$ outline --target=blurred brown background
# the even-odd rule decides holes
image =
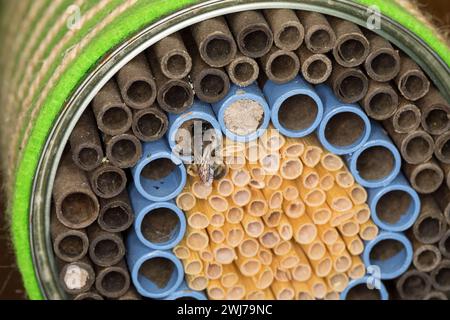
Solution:
[[[25,299],[26,297],[25,293],[21,284],[21,280],[20,275],[15,266],[12,247],[8,239],[9,236],[3,210],[0,210],[0,299]],[[425,12],[430,13],[440,25],[445,27],[450,25],[450,0],[422,0],[418,1],[419,7]],[[4,208],[4,199],[3,195],[0,195],[0,208]]]

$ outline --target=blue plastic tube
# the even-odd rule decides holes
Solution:
[[[212,128],[216,131],[216,135],[217,139],[222,139],[222,134],[220,125],[216,118],[215,114],[212,108],[209,104],[196,100],[191,108],[187,111],[183,113],[179,114],[169,114],[169,128],[167,134],[167,139],[171,149],[173,153],[176,149],[176,140],[175,140],[177,132],[180,128],[186,121],[195,120],[197,119],[210,124]],[[185,162],[192,162],[193,158],[192,155],[194,150],[187,150],[189,155],[182,154],[178,156]]]
[[[399,152],[388,136],[378,123],[371,121],[371,133],[368,141],[352,154],[346,156],[346,160],[349,166],[350,170],[356,181],[364,187],[375,188],[385,186],[392,182],[399,173],[401,166],[401,157]],[[373,179],[364,177],[364,174],[361,172],[362,168],[359,163],[361,159],[362,155],[364,155],[368,161],[372,161],[370,167],[366,167],[366,172],[374,173],[388,162],[390,158],[380,157],[379,161],[368,153],[372,151],[380,151],[380,150],[388,152],[392,157],[392,167],[385,170],[387,172],[380,172],[384,175]]]
[[[374,266],[379,268],[381,279],[393,279],[399,276],[405,272],[411,264],[413,256],[413,251],[411,243],[405,235],[401,233],[383,231],[374,239],[365,243],[365,249],[363,253],[363,260],[366,267],[370,266]],[[377,255],[384,255],[384,258]]]
[[[167,300],[190,299],[195,300],[208,300],[203,292],[191,290],[186,284],[184,281],[179,288],[174,292],[164,299]]]
[[[398,173],[400,174],[386,187],[372,189],[368,187],[368,203],[370,207],[373,221],[377,225],[383,230],[398,232],[403,231],[411,227],[414,223],[419,215],[421,206],[420,199],[417,193],[410,185],[402,173]],[[398,221],[392,222],[388,221],[381,216],[394,215],[399,217]],[[389,208],[388,212],[381,212],[382,208],[380,201],[384,204],[393,206]],[[409,202],[408,206],[400,205],[402,201]]]
[[[369,119],[363,110],[356,104],[348,104],[340,102],[334,94],[332,90],[328,85],[323,84],[315,87],[317,93],[323,102],[324,110],[323,118],[317,130],[317,134],[320,141],[325,148],[332,153],[339,155],[349,154],[357,150],[366,143],[369,138],[371,131],[371,124]],[[332,125],[339,125],[339,123],[335,123],[335,121],[339,121],[336,117],[343,117],[344,121],[359,121],[364,128],[359,132],[345,132],[345,128],[340,132],[339,137],[343,140],[339,144],[333,141],[330,141],[330,137],[326,134]],[[340,124],[341,126],[345,126],[345,122]],[[342,129],[337,126],[336,130]]]
[[[186,170],[182,160],[172,154],[167,142],[163,139],[160,140],[143,144],[143,156],[132,170],[133,177],[136,188],[141,195],[145,198],[152,201],[166,201],[175,198],[182,190],[186,182]],[[161,178],[157,177],[157,179],[147,178],[142,175],[143,171],[147,165],[152,164],[158,167],[164,160],[172,163],[174,166],[173,170],[166,176]]]
[[[297,76],[291,81],[284,84],[277,84],[269,80],[264,84],[263,91],[271,109],[271,117],[274,127],[280,131],[284,135],[290,137],[303,137],[312,133],[318,126],[322,120],[323,112],[323,105],[321,100],[312,86],[305,81],[302,77]]]
[[[372,290],[377,291],[378,296],[380,301],[381,300],[387,300],[389,299],[389,295],[384,285],[381,281],[377,282],[380,284],[378,288],[369,289],[368,285],[372,283],[373,280],[371,276],[365,276],[365,277],[358,279],[350,281],[348,285],[344,291],[342,292],[340,296],[341,300],[347,300],[348,295],[351,290],[358,286],[364,286],[368,290]]]
[[[129,232],[126,243],[127,245],[127,261],[131,276],[132,281],[136,289],[142,296],[155,299],[162,299],[168,296],[177,290],[183,281],[184,275],[183,266],[181,262],[172,252],[168,251],[152,250],[141,243],[133,228]],[[165,260],[171,263],[173,267],[173,270],[166,284],[162,287],[161,287],[143,274],[142,268],[153,261],[156,262],[157,258],[159,263],[161,260]],[[165,270],[161,270],[163,273]]]
[[[178,208],[173,200],[162,202],[152,202],[142,197],[134,185],[131,185],[129,191],[129,196],[135,215],[134,229],[140,241],[145,245],[151,249],[158,250],[166,250],[174,248],[184,237],[186,229],[186,219],[184,213]],[[163,234],[159,231],[162,241],[156,241],[147,237],[143,234],[143,220],[150,214],[161,211],[157,209],[169,209],[165,213],[176,216],[178,222],[174,229],[170,231],[170,234]]]
[[[232,141],[245,142],[253,141],[263,134],[269,125],[270,119],[270,109],[263,94],[257,85],[254,83],[250,85],[242,88],[235,85],[231,86],[230,90],[224,99],[216,103],[212,104],[213,109],[217,117],[223,133]],[[263,118],[257,130],[254,132],[247,135],[239,135],[231,131],[226,127],[224,118],[226,110],[234,103],[241,100],[251,100],[259,104],[262,108],[264,113]],[[246,122],[245,117],[241,121]]]

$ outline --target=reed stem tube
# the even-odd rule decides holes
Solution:
[[[414,189],[418,192],[424,194],[430,194],[435,192],[440,187],[444,180],[444,172],[433,157],[430,161],[416,165],[404,164],[403,169],[411,184]]]
[[[110,299],[116,299],[122,296],[129,290],[130,286],[130,276],[125,260],[122,259],[120,262],[114,265],[105,267],[96,267],[96,277],[95,286],[97,291],[103,296]]]
[[[105,163],[91,172],[89,172],[89,178],[91,186],[93,191],[98,197],[107,199],[116,197],[125,190],[127,182],[127,178],[126,174],[124,170],[108,163]]]
[[[303,25],[305,30],[305,36],[304,40],[307,48],[314,53],[325,53],[331,51],[335,47],[336,37],[335,33],[324,15],[316,12],[302,11],[296,11],[298,17],[300,21]]]
[[[415,239],[424,244],[432,244],[437,242],[443,237],[445,232],[447,228],[447,224],[441,210],[434,199],[431,195],[425,195],[420,197],[421,206],[420,213],[417,219],[415,220],[412,231],[414,235]]]
[[[102,229],[109,232],[122,232],[127,230],[132,224],[134,220],[134,212],[132,209],[128,195],[126,191],[124,191],[114,198],[106,199],[99,198],[100,204],[100,210],[97,222]]]
[[[51,225],[51,235],[53,243],[53,249],[57,257],[63,261],[71,263],[81,259],[87,254],[89,247],[89,240],[87,234],[85,230],[77,230],[69,229],[59,221],[52,212]]]
[[[238,52],[235,57],[226,68],[229,77],[232,83],[240,87],[244,87],[248,86],[254,82],[258,79],[260,70],[257,62],[253,59]]]
[[[431,87],[427,95],[426,95],[421,99],[416,102],[417,106],[418,106],[422,113],[422,118],[421,120],[422,126],[426,131],[432,135],[440,135],[449,131],[450,129],[450,106],[445,100],[436,88]]]
[[[371,32],[367,32],[365,37],[369,40],[370,46],[370,52],[364,64],[367,74],[374,80],[380,82],[386,82],[395,78],[398,74],[400,70],[400,58],[399,54],[386,39]]]
[[[263,11],[265,17],[272,31],[273,31],[274,43],[278,48],[288,51],[292,51],[297,49],[303,43],[304,37],[304,27],[300,22],[295,12],[295,11],[287,9],[268,9]]]
[[[294,79],[299,72],[300,68],[300,62],[298,57],[295,53],[291,51],[287,51],[276,48],[278,47],[273,46],[267,54],[260,58],[260,63],[264,72],[268,79],[277,84],[281,85],[289,82]]]
[[[419,108],[414,104],[407,100],[400,97],[399,104],[397,110],[391,119],[394,130],[398,133],[407,133],[412,132],[416,130],[420,127],[421,123],[421,112]]]
[[[415,101],[423,97],[428,93],[430,86],[430,82],[419,66],[411,59],[404,55],[401,55],[400,65],[400,69],[399,74],[395,77],[395,82],[401,94],[407,99],[411,101]]]
[[[142,155],[142,147],[141,143],[137,137],[130,131],[126,133],[120,134],[113,137],[111,136],[105,136],[104,140],[106,147],[106,155],[111,164],[122,169],[134,167]]]
[[[330,59],[324,54],[320,53],[314,53],[307,49],[306,46],[302,46],[295,51],[298,56],[300,61],[300,67],[302,74],[306,81],[312,84],[316,85],[324,82],[330,77],[332,70],[332,63]]]
[[[433,245],[422,245],[419,243],[415,244],[413,262],[414,267],[419,271],[424,272],[430,272],[436,268],[440,263],[442,259],[442,255],[437,246]]]
[[[359,101],[365,97],[368,91],[369,81],[366,75],[363,71],[358,68],[345,68],[341,66],[334,62],[333,64],[332,72],[327,82],[333,90],[334,94],[341,102],[346,103],[355,103]]]
[[[125,255],[125,248],[122,237],[120,233],[110,233],[103,230],[96,224],[90,226],[87,231],[89,239],[90,244],[89,249],[89,256],[93,263],[99,266],[104,267],[111,266],[116,264],[120,262]]]
[[[368,91],[364,98],[360,102],[365,111],[370,118],[380,121],[381,120],[385,120],[393,116],[397,109],[399,102],[398,95],[393,87],[388,83],[377,82],[371,79],[368,86]]]

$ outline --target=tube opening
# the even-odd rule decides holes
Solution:
[[[379,291],[375,289],[369,289],[365,283],[363,284],[359,284],[351,288],[348,292],[346,296],[346,300],[381,300],[381,296]]]
[[[242,42],[245,49],[247,51],[253,56],[260,56],[262,51],[263,52],[264,52],[270,43],[269,35],[264,31],[262,30],[256,30],[246,34],[243,38]]]
[[[435,268],[440,261],[441,260],[439,256],[437,251],[435,251],[427,249],[424,249],[416,253],[416,262],[422,271],[430,271]]]
[[[177,110],[181,110],[188,105],[191,96],[187,88],[183,86],[179,85],[172,85],[165,93],[163,99],[165,104],[171,108],[172,109]]]
[[[131,140],[127,139],[123,139],[116,141],[113,145],[111,149],[111,155],[115,160],[116,161],[121,164],[129,164],[135,162],[135,158],[137,153],[137,147],[135,143]]]
[[[173,261],[166,258],[160,257],[156,257],[148,260],[143,263],[140,267],[138,273],[138,280],[140,284],[147,292],[154,293],[163,293],[171,288],[176,284],[178,275],[177,277],[176,267]]]
[[[173,192],[178,188],[182,178],[182,173],[180,168],[168,158],[160,158],[152,161],[145,166],[142,171],[140,177],[140,182],[145,191],[157,197],[162,197]]]
[[[395,190],[385,193],[379,200],[376,206],[376,213],[380,220],[388,224],[395,224],[400,222],[408,218],[414,209],[413,206],[413,200],[410,194],[404,191],[399,190]]]
[[[417,274],[413,273],[403,278],[404,280],[402,284],[401,291],[403,291],[404,296],[407,297],[416,297],[424,292],[426,292],[428,288],[428,283],[425,278],[421,274]]]
[[[206,96],[211,98],[220,96],[223,94],[226,87],[225,83],[223,78],[217,75],[213,74],[207,74],[201,79],[200,83],[200,87],[202,91],[202,94]]]
[[[360,176],[365,180],[372,181],[380,180],[386,177],[394,170],[395,160],[394,156],[390,150],[382,146],[375,146],[366,149],[362,151],[357,160],[356,166]]]
[[[299,243],[304,244],[310,243],[315,238],[317,234],[317,230],[315,225],[311,224],[303,224],[299,229],[296,236],[296,239]]]
[[[129,99],[133,101],[133,103],[138,104],[144,104],[151,100],[153,97],[153,89],[151,85],[145,81],[136,81],[132,83],[131,84],[127,91],[127,95]]]
[[[411,130],[415,129],[420,122],[420,117],[419,119],[420,114],[411,109],[405,109],[402,111],[400,111],[396,121],[397,121],[397,126],[401,128],[403,132],[404,131],[407,132]],[[395,117],[394,120],[395,122]]]
[[[180,221],[178,215],[168,208],[157,208],[147,213],[144,217],[141,224],[141,232],[145,239],[152,243],[162,244],[167,242],[173,239],[176,235],[180,228]]]
[[[103,224],[109,228],[107,229],[115,230],[120,229],[124,226],[128,225],[130,217],[129,216],[127,209],[119,205],[117,206],[111,207],[105,210],[102,215],[101,218]]]
[[[395,273],[402,268],[404,264],[407,257],[406,249],[404,244],[397,240],[391,239],[386,239],[380,241],[374,245],[369,255],[369,259],[371,264],[379,266],[381,273],[392,274],[390,273]]]
[[[129,114],[121,107],[112,107],[107,110],[104,113],[102,117],[102,121],[105,127],[106,127],[111,130],[119,130],[127,126]]]
[[[237,135],[242,136],[250,135],[258,130],[262,123],[264,116],[264,109],[261,104],[254,100],[248,99],[241,99],[234,102],[227,107],[224,113],[224,120],[226,128],[233,133]]]
[[[440,221],[437,217],[429,216],[419,221],[418,220],[418,225],[417,232],[421,240],[422,239],[432,239],[436,238],[436,235],[441,235],[443,226],[441,220]]]
[[[61,254],[66,257],[70,259],[74,259],[79,257],[85,252],[83,239],[80,236],[72,234],[67,236],[66,236],[61,239],[58,244],[58,249]]]
[[[162,120],[154,114],[150,113],[146,113],[148,114],[144,114],[140,117],[139,118],[137,122],[137,129],[141,134],[143,136],[147,137],[151,137],[158,136],[160,132],[164,129],[164,124]]]
[[[306,72],[309,78],[314,79],[322,79],[327,75],[328,67],[324,60],[320,59],[316,59],[311,62],[308,66],[306,70]]]
[[[106,171],[98,175],[96,183],[97,187],[97,188],[101,194],[107,195],[112,194],[117,194],[119,190],[123,187],[123,178],[118,172],[112,171]]]
[[[425,137],[421,136],[416,136],[411,139],[407,141],[406,150],[405,150],[407,154],[409,159],[413,160],[418,163],[426,161],[429,156],[433,151],[433,145]]]
[[[368,106],[372,114],[380,118],[385,118],[392,114],[397,107],[391,94],[384,92],[378,92],[371,97],[368,103]]]
[[[245,83],[253,79],[256,72],[255,67],[250,63],[244,61],[235,65],[233,73],[234,73],[234,77],[240,82]]]
[[[97,207],[93,199],[88,195],[84,193],[78,192],[76,193],[72,193],[68,195],[62,200],[61,207],[61,214],[63,218],[71,224],[78,225],[83,224],[89,221],[95,217],[97,213]]]
[[[351,146],[359,142],[363,136],[365,132],[365,124],[361,117],[356,114],[352,112],[343,112],[335,115],[328,121],[325,127],[325,137],[330,144],[334,146],[343,147]]]
[[[315,50],[317,50],[325,48],[329,48],[333,47],[333,39],[328,30],[322,29],[318,29],[311,34],[309,38],[310,44],[313,48]]]
[[[348,75],[343,77],[338,85],[338,91],[341,97],[347,100],[352,100],[350,101],[358,100],[365,88],[365,80],[362,75],[357,74]]]
[[[441,108],[436,108],[432,110],[426,115],[425,120],[426,124],[429,129],[429,131],[436,132],[440,132],[445,129],[449,126],[450,118],[446,111],[447,110],[439,109]]]
[[[443,177],[442,171],[437,171],[440,169],[432,167],[430,167],[422,170],[417,173],[414,180],[414,184],[417,189],[422,191],[420,192],[429,193],[435,191],[440,185],[442,183]]]
[[[282,54],[276,57],[275,57],[270,65],[270,71],[273,76],[278,79],[283,80],[290,78],[289,79],[293,76],[296,71],[296,62],[293,58],[293,57],[287,54]]]
[[[175,77],[182,77],[186,71],[187,65],[188,64],[185,57],[183,55],[174,53],[168,58],[167,63],[167,69],[169,73]]]
[[[438,269],[434,276],[434,279],[437,285],[442,288],[446,288],[445,289],[446,292],[450,287],[450,267],[449,267],[445,265],[441,265]]]
[[[284,127],[290,130],[299,131],[307,129],[313,124],[317,117],[318,113],[318,108],[316,103],[311,97],[306,95],[299,94],[290,97],[283,102],[280,107],[278,112],[278,116],[280,124]]]
[[[393,54],[385,53],[381,53],[374,57],[370,64],[371,67],[374,72],[378,75],[387,75],[391,74],[393,70],[395,70],[396,64],[397,66],[397,60],[391,55]]]
[[[211,61],[215,61],[219,64],[227,63],[230,58],[232,51],[231,45],[229,40],[217,38],[212,38],[206,45],[206,46],[205,50],[206,54]]]
[[[120,254],[120,250],[118,245],[116,241],[114,241],[111,239],[102,239],[95,244],[93,252],[96,258],[97,259],[101,261],[109,261],[116,260],[117,258]]]
[[[127,285],[128,282],[126,278],[123,273],[116,271],[113,271],[106,273],[103,277],[101,281],[101,286],[104,291],[107,292],[112,295],[119,293],[124,290],[124,289]]]
[[[279,34],[278,39],[283,46],[287,47],[291,47],[293,43],[297,43],[298,39],[302,37],[298,27],[294,26],[286,26]]]
[[[423,79],[420,77],[413,74],[410,74],[403,79],[404,86],[404,90],[405,90],[408,96],[413,97],[417,96],[417,93],[421,93],[425,91],[426,85]]]
[[[352,39],[348,39],[339,44],[338,45],[338,54],[341,59],[347,63],[350,63],[355,61],[359,61],[364,58],[365,52],[366,52],[366,48],[360,40],[353,38]]]
[[[94,148],[93,148],[86,147],[81,149],[78,156],[79,158],[80,163],[83,167],[90,168],[94,167],[99,162],[100,158],[98,151]]]

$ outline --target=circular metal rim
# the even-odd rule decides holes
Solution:
[[[80,85],[63,108],[50,133],[42,152],[36,172],[30,203],[30,240],[33,261],[37,278],[43,297],[49,299],[61,299],[66,297],[58,283],[55,259],[53,255],[49,229],[51,198],[51,192],[56,171],[64,146],[79,117],[100,88],[125,64],[138,54],[164,37],[185,27],[205,19],[240,11],[268,8],[285,8],[319,12],[348,20],[363,26],[371,14],[365,6],[346,0],[308,0],[301,3],[295,0],[279,1],[267,1],[251,0],[244,3],[238,0],[212,0],[185,8],[159,20],[148,26],[117,48],[92,71]],[[402,49],[420,65],[449,101],[450,92],[449,69],[445,63],[424,41],[395,21],[381,14],[381,29],[376,32]]]

